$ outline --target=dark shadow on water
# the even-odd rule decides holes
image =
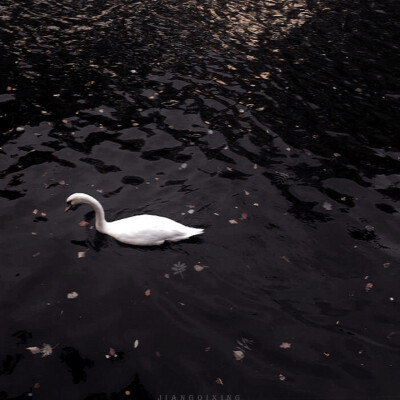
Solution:
[[[95,363],[93,361],[82,357],[79,352],[79,351],[72,347],[63,347],[60,358],[67,366],[75,384],[86,380],[87,376],[86,369],[92,367]]]

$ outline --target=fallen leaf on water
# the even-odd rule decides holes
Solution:
[[[145,291],[145,295],[147,296],[150,296],[151,292],[150,289],[148,289]]]
[[[189,214],[193,214],[195,212],[194,209],[190,209],[186,212]]]
[[[90,224],[88,223],[90,222],[84,221],[80,221],[79,224],[79,226],[84,227]]]
[[[137,338],[134,342],[134,348],[137,348],[139,344],[139,340]]]
[[[216,381],[217,384],[222,385],[223,385],[223,382],[221,378],[217,378]]]
[[[84,258],[86,253],[84,252],[78,252],[77,255],[78,258]]]
[[[53,350],[52,346],[48,344],[43,344],[43,348],[41,349],[42,355],[42,357],[44,357],[48,356],[52,354]]]
[[[62,180],[58,182],[60,185],[66,185],[66,182],[63,180]]]
[[[206,347],[205,350],[205,352],[209,352],[211,349],[211,347]]]
[[[291,343],[286,342],[282,342],[280,346],[280,348],[287,349],[291,348]]]
[[[124,392],[126,396],[130,396],[131,394],[132,393],[128,390],[127,390]]]
[[[39,389],[40,387],[40,383],[36,382],[33,386],[34,389]]]
[[[256,165],[255,163],[253,166],[253,169],[257,169],[258,167],[257,163]]]
[[[244,194],[248,196],[249,195],[251,194],[246,190],[244,190]]]
[[[78,297],[80,295],[76,292],[75,291],[68,293],[67,296],[68,299],[74,299]]]
[[[253,203],[254,206],[258,207],[259,205],[259,203]]]
[[[158,351],[155,353],[157,357],[161,357],[161,355]]]
[[[103,193],[103,189],[97,189],[95,190],[99,193]]]
[[[330,355],[330,353],[326,352],[322,353],[327,357],[331,356]]]
[[[40,252],[38,252],[32,255],[32,257],[35,257],[33,258],[40,256]]]
[[[290,263],[290,261],[288,257],[284,256],[280,257],[285,261],[289,263]]]
[[[279,374],[279,379],[282,381],[286,380],[286,378],[283,374]]]
[[[234,219],[232,219],[228,221],[230,222],[228,223],[233,224],[238,224],[238,222]]]
[[[110,356],[114,356],[115,357],[116,356],[116,352],[114,348],[110,348],[109,350],[109,354]]]
[[[243,359],[244,357],[244,352],[240,350],[235,350],[233,351],[235,359],[239,361]]]
[[[365,291],[367,292],[371,290],[373,286],[373,283],[367,283],[365,287]]]
[[[241,216],[241,220],[246,220],[248,217],[249,216],[245,213],[242,213]]]
[[[332,204],[326,201],[325,201],[322,206],[325,210],[330,211],[334,208],[333,207]]]
[[[36,215],[37,213],[38,215],[39,210],[37,209],[35,209],[31,212]]]
[[[165,272],[164,277],[168,279],[170,278],[170,275],[167,273],[166,274]]]
[[[28,347],[25,349],[29,351],[33,354],[42,354],[42,357],[46,357],[52,354],[53,350],[53,348],[51,345],[47,344],[44,343],[42,348],[37,347],[37,346],[32,347]]]
[[[35,347],[28,347],[25,349],[29,351],[33,354],[37,354],[41,353],[41,349],[39,347],[33,346]]]
[[[385,268],[389,268],[390,267],[390,263],[388,262],[386,263],[384,263],[383,266]]]
[[[199,264],[197,264],[193,267],[195,270],[195,271],[199,272],[203,270],[205,267]]]

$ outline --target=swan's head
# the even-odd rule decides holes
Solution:
[[[79,204],[84,203],[88,203],[90,204],[92,197],[86,194],[82,193],[75,193],[71,195],[66,199],[67,204],[67,208],[66,206],[65,211],[67,211],[73,207],[78,205]]]

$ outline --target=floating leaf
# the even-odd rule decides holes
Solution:
[[[280,257],[285,261],[289,263],[290,263],[290,261],[288,257],[284,256]]]
[[[246,220],[248,217],[249,216],[245,213],[242,213],[241,216],[241,220]]]
[[[387,262],[383,264],[384,269],[385,268],[389,268],[390,267],[390,263],[388,262]]]
[[[79,224],[79,226],[84,227],[89,225],[89,222],[82,220],[84,221],[80,221]]]
[[[206,347],[205,350],[205,352],[209,352],[211,349],[211,347]]]
[[[42,357],[46,357],[52,354],[53,350],[52,346],[48,344],[43,344],[43,346],[41,350],[42,354]]]
[[[86,254],[85,252],[78,252],[77,255],[78,258],[84,258]]]
[[[139,340],[137,338],[134,342],[134,348],[136,349],[137,348],[139,344]]]
[[[197,264],[193,267],[195,270],[195,271],[199,272],[203,270],[204,268],[204,266]]]
[[[329,357],[330,355],[330,353],[326,352],[322,353],[325,355],[323,356]]]
[[[189,214],[193,214],[195,212],[194,209],[190,209],[186,212]]]
[[[280,346],[280,348],[287,349],[291,348],[291,343],[286,342],[282,342]]]
[[[234,219],[232,219],[228,221],[230,222],[228,223],[233,224],[238,224],[238,222]]]
[[[28,347],[25,349],[29,351],[33,354],[42,354],[42,357],[46,357],[52,354],[53,352],[53,348],[51,345],[47,344],[44,343],[42,348],[36,347],[38,346],[32,347]]]
[[[216,381],[216,383],[223,386],[223,382],[221,378],[217,378]]]
[[[281,381],[285,381],[286,379],[286,378],[283,374],[279,374],[279,378]]]
[[[249,195],[251,194],[246,190],[244,190],[244,194],[248,196]]]
[[[170,278],[170,275],[167,273],[166,274],[165,272],[164,277],[168,279]]]
[[[331,211],[333,207],[332,204],[326,201],[325,201],[322,206],[325,210],[330,211]]]
[[[36,253],[31,256],[35,258],[39,256],[40,256],[41,253],[39,252]]]
[[[68,293],[67,296],[68,299],[74,299],[78,297],[80,295],[76,292],[75,291]]]
[[[145,295],[148,296],[152,295],[151,294],[151,290],[149,289],[148,289],[145,291]]]
[[[367,283],[365,287],[365,291],[368,292],[373,288],[373,283]]]
[[[40,348],[35,346],[36,347],[28,347],[25,349],[29,351],[33,354],[37,354],[41,353],[41,349]]]
[[[183,279],[183,272],[187,269],[187,265],[186,264],[181,262],[178,262],[171,268],[174,272],[174,274],[180,274],[181,278]]]
[[[240,350],[235,350],[233,351],[235,359],[239,361],[243,359],[244,357],[244,352]]]
[[[37,213],[38,215],[39,210],[37,209],[35,209],[31,212],[36,215]]]

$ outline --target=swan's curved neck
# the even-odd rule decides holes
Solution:
[[[104,233],[106,229],[107,224],[108,224],[106,220],[105,219],[105,215],[104,210],[102,206],[99,201],[98,201],[94,198],[88,195],[85,196],[85,197],[81,199],[81,202],[84,203],[89,204],[94,209],[95,213],[95,222],[96,228],[99,232]]]

